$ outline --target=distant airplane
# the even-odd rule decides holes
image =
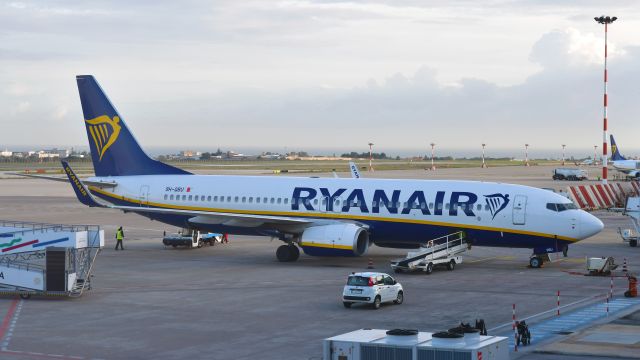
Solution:
[[[527,186],[475,181],[382,179],[357,179],[256,176],[196,175],[149,158],[139,145],[123,120],[109,101],[92,75],[80,75],[77,82],[96,176],[81,181],[65,161],[63,167],[80,201],[90,207],[103,207],[136,213],[154,220],[180,227],[209,232],[276,237],[285,243],[276,250],[277,259],[284,262],[298,260],[300,249],[311,256],[359,256],[366,253],[370,245],[395,248],[416,248],[426,245],[429,240],[462,231],[471,245],[534,249],[531,266],[538,267],[544,262],[542,255],[552,252],[566,251],[569,245],[598,233],[603,229],[603,223],[596,217],[579,209],[567,198],[549,191]]]
[[[578,165],[597,165],[599,163],[596,161],[593,160],[595,159],[586,159],[579,163],[581,164]],[[577,165],[579,164],[575,164]]]
[[[636,178],[640,178],[640,160],[635,160],[627,159],[621,155],[619,149],[616,144],[613,135],[610,135],[611,149],[612,156],[611,158],[612,162],[612,166],[617,170],[621,172],[626,174],[626,176]]]

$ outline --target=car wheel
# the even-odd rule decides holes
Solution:
[[[401,291],[399,291],[397,295],[397,297],[395,301],[393,302],[396,304],[402,304],[403,302],[403,292]]]
[[[447,265],[447,269],[451,271],[455,269],[455,260],[452,259]]]
[[[351,308],[352,304],[351,302],[343,302],[343,306],[346,308]]]
[[[376,296],[372,305],[373,307],[373,309],[379,309],[381,305],[381,300],[380,296]]]
[[[431,274],[433,271],[433,264],[431,263],[429,263],[424,271],[425,271],[426,274]]]

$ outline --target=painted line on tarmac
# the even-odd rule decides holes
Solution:
[[[495,259],[504,260],[512,260],[515,258],[512,256],[493,256],[495,257],[491,257],[474,260],[468,261],[464,261],[467,263],[474,263],[486,261]]]
[[[14,315],[19,303],[21,304],[22,300],[18,298],[13,299],[0,327],[0,338],[2,341],[1,349],[4,351],[8,346],[9,341],[14,327],[15,326]]]
[[[88,360],[89,358],[78,356],[69,356],[53,354],[48,354],[44,353],[23,351],[7,350],[0,350],[0,354],[12,355],[17,356],[27,357],[39,359],[52,359],[75,360]],[[92,359],[90,360],[100,360],[98,359]]]

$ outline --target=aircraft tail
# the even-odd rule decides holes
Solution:
[[[150,158],[142,149],[93,76],[89,75],[78,75],[76,78],[84,116],[84,120],[89,141],[92,159],[96,176],[158,175],[163,174],[191,174],[186,171],[163,163]]]
[[[610,135],[611,156],[611,160],[615,161],[620,160],[626,160],[626,158],[621,155],[617,146],[614,139],[613,135]]]

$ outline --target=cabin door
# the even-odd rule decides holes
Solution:
[[[140,206],[146,207],[148,206],[150,187],[147,185],[142,185],[140,189],[139,198],[140,202]]]
[[[523,195],[516,195],[514,199],[513,208],[513,225],[524,225],[526,220],[526,213],[527,197]]]

